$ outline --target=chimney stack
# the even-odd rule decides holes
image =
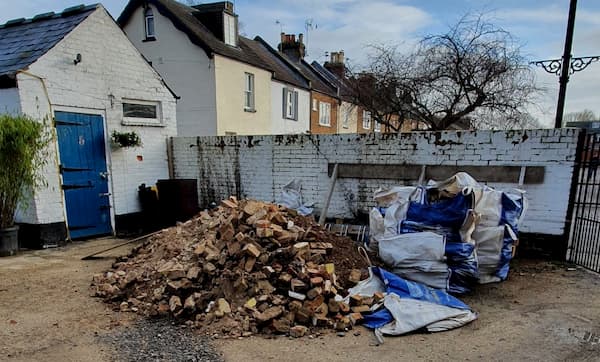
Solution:
[[[304,58],[305,54],[305,46],[303,42],[303,35],[301,32],[298,36],[298,40],[297,42],[295,34],[286,34],[282,32],[281,35],[281,41],[278,46],[278,50],[283,53],[287,56],[292,60],[296,62],[300,62]]]
[[[339,52],[330,52],[330,62],[325,62],[324,67],[340,79],[345,79],[346,75],[346,70],[344,62],[345,57],[344,56],[344,51],[340,50]]]

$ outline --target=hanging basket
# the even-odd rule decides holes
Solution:
[[[142,145],[141,139],[138,134],[134,131],[130,132],[119,132],[115,130],[112,132],[111,139],[112,143],[116,146],[122,148],[134,147],[138,147]]]

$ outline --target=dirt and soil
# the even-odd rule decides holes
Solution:
[[[508,281],[498,284],[479,286],[473,294],[462,298],[479,313],[479,319],[463,328],[436,334],[418,334],[386,338],[384,344],[377,346],[371,332],[361,327],[347,333],[345,337],[338,337],[335,333],[292,340],[286,337],[266,338],[257,336],[248,338],[206,341],[203,337],[190,335],[180,326],[177,333],[184,333],[192,339],[179,345],[180,336],[165,336],[163,324],[138,323],[140,316],[130,313],[121,313],[89,294],[90,279],[93,275],[109,268],[115,259],[82,261],[81,257],[121,242],[115,239],[102,239],[81,243],[74,243],[64,248],[20,253],[17,257],[0,258],[0,360],[15,361],[100,361],[123,360],[188,360],[199,349],[207,352],[194,359],[202,361],[223,358],[227,361],[254,361],[275,360],[298,361],[340,361],[350,359],[361,361],[437,360],[575,360],[600,361],[600,276],[580,269],[572,271],[562,264],[543,261],[515,260]],[[113,251],[112,256],[128,254],[127,247]],[[144,341],[132,343],[136,336]]]

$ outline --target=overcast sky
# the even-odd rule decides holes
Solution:
[[[236,12],[239,16],[242,34],[251,37],[259,35],[276,47],[281,30],[287,33],[305,33],[309,59],[325,61],[325,52],[343,50],[350,63],[358,64],[365,60],[365,45],[374,43],[385,44],[403,44],[407,46],[424,35],[442,32],[468,12],[478,13],[483,12],[495,23],[515,35],[523,46],[523,54],[530,60],[560,58],[564,42],[569,0],[426,0],[266,0],[234,0]],[[579,0],[573,48],[574,56],[600,55],[600,0]],[[600,62],[589,66],[585,71],[574,74],[569,83],[566,106],[566,112],[580,111],[587,108],[600,115]],[[67,7],[79,4],[79,0],[0,0],[0,23],[16,18],[24,17],[29,18],[37,14],[52,11],[58,12]],[[558,78],[539,69],[537,82],[547,89],[540,102],[540,108],[531,110],[547,127],[553,124],[558,85]],[[116,19],[128,1],[122,0],[104,0],[103,4]]]

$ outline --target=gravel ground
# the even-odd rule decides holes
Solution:
[[[128,327],[116,330],[111,334],[100,337],[101,341],[110,345],[115,349],[115,361],[151,361],[196,362],[223,361],[222,357],[210,344],[207,338],[194,334],[188,327],[181,325],[177,325],[167,320],[151,320],[143,319]]]

